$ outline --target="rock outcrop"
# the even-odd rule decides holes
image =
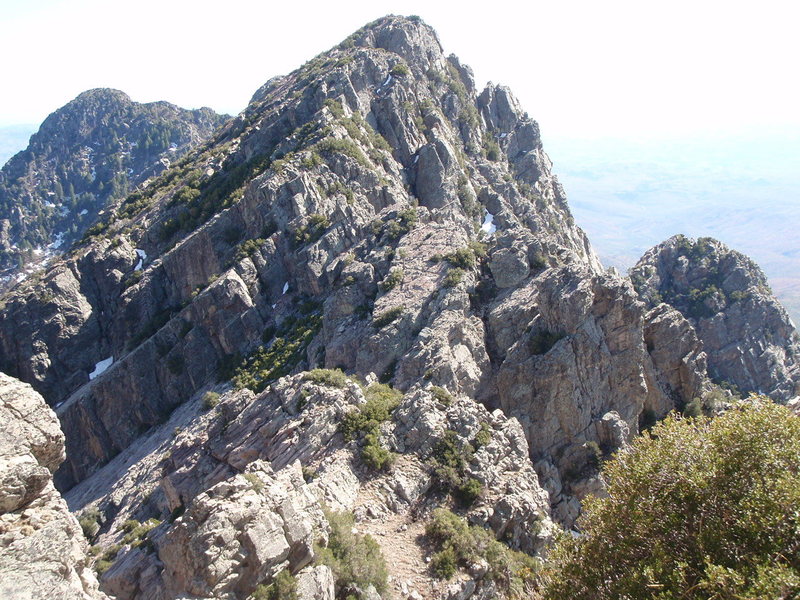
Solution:
[[[45,404],[42,398],[28,385],[0,373],[0,596],[7,599],[50,599],[55,597],[67,600],[87,600],[105,598],[98,590],[98,585],[87,554],[88,547],[79,524],[52,483],[52,474],[64,459],[64,438],[54,413]]]
[[[109,89],[93,89],[85,92],[50,115],[32,137],[27,148],[10,159],[0,171],[0,228],[4,233],[0,238],[0,268],[12,270],[4,275],[3,280],[23,278],[21,263],[35,263],[48,255],[62,252],[78,239],[106,208],[163,171],[189,151],[205,141],[226,118],[209,109],[185,110],[165,102],[142,104],[134,102],[123,92]]]
[[[692,324],[707,356],[709,374],[717,381],[732,384],[740,391],[766,394],[779,401],[786,402],[800,394],[800,340],[793,324],[784,309],[772,294],[763,271],[747,257],[710,238],[691,239],[678,235],[649,250],[630,271],[630,276],[642,298],[653,306],[663,301],[679,310]]]
[[[154,552],[146,552],[146,546],[125,546],[101,579],[102,588],[117,598],[171,598],[186,595],[221,598],[243,597],[287,567],[296,576],[299,587],[317,589],[311,597],[321,599],[330,593],[328,573],[313,565],[316,544],[326,544],[328,527],[321,508],[354,511],[359,532],[373,534],[388,558],[417,561],[412,588],[438,594],[446,587],[425,574],[425,547],[418,536],[434,507],[447,504],[447,488],[435,475],[436,457],[443,443],[453,444],[468,457],[459,476],[478,481],[480,492],[465,514],[471,522],[485,526],[510,545],[531,553],[542,550],[554,531],[546,492],[540,486],[528,454],[527,442],[519,423],[466,398],[443,395],[440,388],[416,386],[405,395],[381,428],[380,443],[397,456],[391,471],[373,470],[363,458],[363,440],[346,441],[339,427],[345,416],[367,403],[361,387],[351,379],[336,385],[314,383],[312,375],[302,374],[280,380],[257,396],[246,390],[225,392],[214,409],[204,409],[200,398],[186,405],[146,440],[130,448],[68,494],[72,506],[82,507],[90,502],[105,515],[98,543],[107,546],[124,538],[125,522],[158,518],[163,521],[146,534]]]

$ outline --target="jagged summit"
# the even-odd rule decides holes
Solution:
[[[189,111],[163,101],[139,105],[119,90],[101,88],[86,91],[47,117],[38,131],[31,136],[28,147],[10,159],[0,172],[0,268],[6,268],[5,281],[24,277],[22,266],[28,274],[48,256],[62,252],[88,228],[108,204],[121,199],[138,186],[165,169],[169,164],[206,139],[226,119],[207,108]]]
[[[709,372],[715,379],[733,384],[742,391],[768,394],[777,400],[788,401],[800,393],[800,342],[794,327],[785,310],[773,295],[763,272],[750,258],[711,238],[690,239],[682,235],[676,235],[649,250],[629,272],[638,293],[652,306],[663,301],[675,307],[693,323],[708,355]]]

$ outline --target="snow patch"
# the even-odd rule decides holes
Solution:
[[[95,369],[89,374],[89,378],[91,381],[107,370],[113,363],[113,356],[108,358],[100,361],[95,365]]]
[[[142,269],[143,265],[143,261],[148,257],[145,251],[138,248],[134,250],[139,257],[139,260],[134,269],[134,271],[138,271]]]
[[[79,212],[79,216],[84,216],[89,213],[87,209],[83,209]]]
[[[289,284],[290,283],[286,282],[283,287],[282,294],[286,294],[289,288]]]
[[[496,232],[496,227],[493,222],[494,215],[486,211],[483,223],[481,226],[481,230],[490,235]]]
[[[63,239],[65,234],[64,232],[60,232],[54,235],[53,242],[49,246],[50,248],[55,249],[59,248],[63,243]]]

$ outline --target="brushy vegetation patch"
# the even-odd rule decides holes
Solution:
[[[202,406],[205,411],[210,410],[214,408],[219,404],[220,400],[220,394],[216,392],[212,391],[207,391],[204,395],[202,399]]]
[[[463,280],[465,272],[462,268],[454,268],[450,269],[443,279],[441,284],[446,288],[453,288],[459,285]]]
[[[78,521],[86,538],[90,540],[96,535],[100,528],[100,523],[102,519],[102,514],[96,506],[93,506],[83,511],[78,518]]]
[[[342,388],[346,387],[347,381],[347,377],[341,369],[327,369],[319,368],[306,372],[302,379],[320,385],[325,385],[337,388]]]
[[[467,471],[467,467],[477,449],[474,443],[464,441],[456,431],[446,430],[444,434],[434,446],[430,459],[430,463],[435,479],[444,490],[451,494],[463,507],[469,507],[478,499],[483,491],[483,487],[480,481],[470,476]],[[485,434],[480,434],[484,446],[488,442],[484,439]]]
[[[295,578],[288,569],[283,569],[273,580],[269,585],[263,584],[258,585],[251,596],[253,600],[297,600],[297,583]]]
[[[379,283],[379,287],[383,292],[387,292],[393,289],[403,281],[404,276],[404,272],[402,268],[393,268],[383,281]]]
[[[603,476],[607,484],[607,497],[586,499],[580,523],[581,537],[565,536],[557,542],[546,570],[544,596],[548,600],[564,598],[606,600],[621,598],[682,598],[693,600],[716,598],[796,598],[800,592],[800,545],[798,541],[800,494],[800,472],[796,466],[800,450],[800,418],[766,398],[751,397],[719,416],[686,419],[673,414],[633,441],[630,451],[617,454],[605,464]]]
[[[528,342],[530,352],[534,355],[541,355],[545,354],[560,340],[565,337],[564,334],[543,330],[539,330],[531,335]]]
[[[248,388],[257,393],[263,391],[270,382],[289,374],[304,359],[305,351],[322,326],[322,317],[318,312],[298,316],[285,320],[271,344],[259,348],[234,370],[233,383],[237,389]]]
[[[317,564],[327,565],[334,573],[336,598],[346,598],[353,585],[363,590],[372,585],[380,595],[385,593],[388,586],[388,570],[379,545],[370,535],[360,535],[353,532],[355,522],[352,513],[324,511],[331,528],[327,547],[316,546]]]
[[[389,420],[392,413],[399,404],[402,397],[402,393],[385,384],[379,383],[373,383],[365,391],[366,403],[357,409],[345,415],[338,428],[347,442],[359,438],[361,442],[361,459],[370,467],[375,470],[385,470],[393,463],[395,455],[380,444],[380,425]]]
[[[481,527],[468,525],[464,519],[443,508],[438,508],[433,513],[433,518],[426,528],[426,535],[437,550],[431,558],[430,569],[437,578],[448,579],[453,576],[459,567],[466,567],[482,559],[490,566],[487,575],[509,598],[517,599],[534,597],[537,574],[540,568],[540,562],[525,553],[513,550],[501,542],[497,541],[492,532]]]
[[[376,329],[380,329],[390,324],[399,318],[405,310],[405,305],[399,305],[382,313],[375,317],[372,324]]]
[[[433,396],[437,401],[446,406],[449,406],[454,400],[453,396],[444,388],[439,386],[432,386],[430,391]]]

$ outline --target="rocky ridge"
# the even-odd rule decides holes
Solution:
[[[743,393],[751,392],[768,395],[777,401],[788,402],[800,395],[800,339],[785,310],[775,298],[761,269],[749,258],[710,238],[691,239],[678,235],[649,250],[631,270],[630,275],[640,295],[651,305],[664,302],[678,309],[693,325],[706,353],[709,373],[716,381],[731,384]]]
[[[537,462],[548,470],[552,491],[567,489],[554,474],[580,471],[568,450],[576,440],[600,443],[597,426],[606,413],[616,413],[632,436],[645,403],[672,406],[655,378],[645,378],[651,362],[642,340],[643,307],[623,277],[604,274],[583,233],[576,227],[542,148],[536,123],[530,120],[507,89],[493,85],[478,94],[468,68],[443,54],[435,33],[424,24],[396,17],[381,20],[287,77],[273,79],[255,94],[250,106],[206,147],[178,164],[142,194],[127,198],[104,233],[50,269],[39,282],[8,295],[0,329],[3,369],[32,383],[57,408],[67,435],[68,461],[57,479],[65,489],[88,476],[252,348],[281,339],[302,345],[290,364],[272,365],[271,376],[306,366],[340,367],[363,376],[374,371],[402,390],[424,379],[498,408],[517,377],[526,379],[503,409],[527,423],[532,405],[552,392],[551,438],[536,442]],[[576,403],[587,405],[578,423],[558,422]],[[589,349],[603,367],[587,369],[574,364]],[[561,315],[560,297],[574,288],[575,307]],[[605,322],[617,321],[619,343],[607,343]],[[547,354],[556,337],[573,352]],[[148,255],[140,272],[138,248]],[[90,376],[112,361],[112,365],[95,379]],[[547,371],[529,367],[551,362]],[[501,321],[516,324],[504,333]]]
[[[424,551],[416,540],[435,507],[448,504],[448,489],[433,467],[442,456],[442,443],[469,444],[471,455],[461,476],[479,481],[481,492],[468,504],[467,520],[489,528],[513,547],[532,553],[542,549],[554,533],[547,494],[539,485],[520,424],[465,397],[453,398],[432,386],[414,388],[401,397],[389,420],[381,426],[380,443],[396,454],[391,471],[375,470],[364,459],[364,440],[347,441],[340,425],[348,413],[364,408],[373,388],[342,377],[330,383],[316,383],[318,371],[281,379],[258,396],[247,390],[224,393],[212,410],[198,398],[180,409],[138,449],[131,448],[67,494],[72,506],[98,506],[102,515],[98,544],[107,546],[124,540],[124,524],[134,517],[143,522],[157,514],[164,520],[146,533],[154,551],[148,553],[144,546],[124,545],[102,579],[103,589],[117,598],[179,597],[184,594],[223,598],[244,597],[286,567],[301,581],[317,573],[315,544],[326,541],[328,526],[321,508],[354,511],[359,532],[374,535],[387,557],[409,560],[400,550],[417,555],[416,569],[404,579],[394,572],[394,585],[444,598],[452,585],[437,581],[427,573]],[[491,580],[479,578],[470,585],[496,591]],[[383,393],[390,389],[373,383]]]
[[[63,598],[67,600],[89,600],[107,598],[98,589],[98,583],[87,554],[88,548],[80,527],[61,496],[53,487],[52,474],[64,459],[64,438],[55,415],[31,387],[0,373],[0,596],[7,598],[30,599]]]
[[[448,506],[512,547],[535,555],[545,544],[555,525],[573,526],[585,495],[603,492],[598,465],[652,421],[710,391],[702,332],[679,305],[646,304],[628,279],[602,267],[573,219],[540,141],[539,129],[502,85],[476,90],[469,68],[444,54],[434,31],[416,19],[386,16],[290,74],[266,82],[243,113],[140,192],[130,195],[86,241],[40,276],[6,295],[0,319],[0,368],[32,384],[56,410],[66,434],[67,460],[55,477],[74,510],[98,518],[95,542],[104,559],[103,590],[125,598],[244,597],[289,569],[312,598],[331,597],[331,573],[316,561],[315,545],[330,535],[321,506],[354,511],[357,530],[373,534],[390,560],[397,589],[410,598],[412,589],[429,597],[488,598],[503,593],[481,565],[471,565],[450,588],[430,577],[422,534],[434,508]],[[341,427],[368,402],[356,379],[390,383],[402,398],[376,431],[348,437]],[[343,369],[350,382],[329,386],[300,373],[314,368]],[[473,450],[455,467],[435,460],[446,445]],[[209,388],[224,393],[214,410],[201,409]],[[468,507],[457,504],[469,491],[482,490]],[[435,475],[452,483],[450,491],[435,485]]]
[[[31,138],[28,147],[11,158],[0,171],[0,268],[13,270],[13,279],[22,279],[20,265],[37,261],[50,254],[62,252],[82,236],[85,231],[107,207],[157,175],[191,149],[205,141],[226,118],[209,109],[185,110],[165,102],[142,104],[134,102],[123,92],[109,89],[93,89],[85,92],[50,115]]]

